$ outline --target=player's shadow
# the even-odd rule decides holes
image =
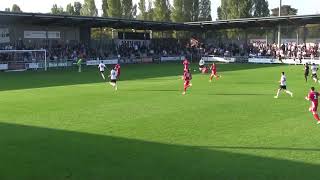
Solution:
[[[105,179],[113,180],[126,179],[134,180],[149,179],[180,179],[189,180],[201,179],[205,180],[218,179],[228,179],[232,180],[251,179],[279,179],[284,180],[319,179],[319,171],[320,165],[300,162],[298,158],[295,161],[250,155],[250,149],[255,150],[259,148],[235,147],[203,146],[193,146],[169,144],[101,135],[43,128],[0,123],[0,179],[11,179],[54,180],[61,179],[72,180]],[[317,153],[318,149],[309,148],[305,149],[301,148],[261,148],[261,150],[271,151],[283,151],[289,154],[295,153],[299,153],[297,157],[305,155],[307,153]],[[105,134],[113,134],[106,129]],[[231,149],[234,152],[226,152]]]

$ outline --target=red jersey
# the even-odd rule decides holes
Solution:
[[[185,70],[189,69],[189,64],[190,64],[188,60],[186,59],[183,61],[184,69]]]
[[[116,64],[115,67],[115,69],[117,73],[117,78],[119,79],[121,74],[120,70],[121,68],[120,64]]]
[[[215,65],[212,65],[211,68],[212,73],[216,73],[216,69],[217,70]]]
[[[120,70],[121,67],[120,64],[116,64],[115,66],[116,70]]]
[[[311,91],[308,96],[309,99],[313,104],[317,105],[318,103],[318,101],[319,93],[314,91]]]
[[[184,75],[184,80],[186,81],[190,81],[192,78],[192,76],[190,72],[185,72]]]

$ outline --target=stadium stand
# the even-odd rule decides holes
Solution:
[[[115,18],[91,17],[27,13],[0,12],[0,50],[45,50],[47,53],[31,52],[26,52],[17,54],[13,52],[7,53],[0,53],[0,60],[1,64],[12,64],[3,67],[15,68],[23,66],[24,63],[38,63],[44,60],[44,55],[52,64],[62,63],[59,65],[72,65],[78,58],[82,58],[86,61],[99,60],[106,60],[111,59],[113,63],[119,60],[123,63],[128,63],[151,62],[157,59],[164,60],[180,60],[186,57],[191,60],[197,61],[202,57],[206,56],[219,57],[245,62],[251,57],[281,58],[302,59],[317,59],[319,56],[319,41],[308,42],[306,30],[296,41],[287,42],[277,45],[274,36],[272,43],[268,42],[268,36],[266,41],[255,41],[250,43],[249,28],[262,28],[265,32],[275,31],[277,25],[301,27],[305,29],[307,24],[319,24],[320,20],[320,15],[298,16],[290,16],[259,18],[239,19],[222,21],[177,23],[131,20]],[[218,44],[215,37],[211,37],[215,40],[210,40],[209,36],[210,32],[234,28],[244,31],[243,39],[239,41],[220,39]],[[101,38],[96,41],[92,41],[92,28],[96,28],[101,29],[107,27],[113,35],[109,42],[108,46],[102,46],[102,42],[107,42]],[[165,31],[188,32],[183,36],[174,38],[163,36]],[[158,32],[157,38],[152,36]],[[300,32],[297,29],[297,38]]]

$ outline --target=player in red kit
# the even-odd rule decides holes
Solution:
[[[190,62],[186,59],[183,61],[184,68],[184,72],[188,71],[189,69]]]
[[[184,72],[184,77],[183,75],[184,83],[184,92],[181,94],[185,95],[186,94],[186,90],[193,85],[189,82],[192,80],[192,76],[189,69],[186,69],[188,70]]]
[[[318,102],[319,92],[316,92],[314,87],[311,87],[311,90],[306,98],[306,100],[311,101],[311,108],[310,106],[309,111],[313,113],[314,118],[317,120],[317,124],[320,124],[320,119],[318,113],[317,114]]]
[[[217,80],[219,78],[221,77],[217,75],[217,68],[215,64],[216,63],[213,63],[210,69],[211,69],[210,81],[211,83],[214,76]]]
[[[121,72],[121,68],[120,64],[116,64],[115,67],[117,74],[117,79],[119,80]]]

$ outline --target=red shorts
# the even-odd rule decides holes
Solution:
[[[216,71],[212,71],[212,73],[211,74],[216,76],[217,74],[217,72]]]
[[[120,78],[120,74],[121,74],[119,70],[117,73],[118,78],[119,76]]]
[[[310,108],[311,112],[317,112],[318,104],[319,103],[313,103],[313,101]]]
[[[208,69],[204,68],[202,69],[202,73],[208,73]]]
[[[185,88],[189,87],[190,83],[190,81],[188,80],[184,82],[184,86]]]

